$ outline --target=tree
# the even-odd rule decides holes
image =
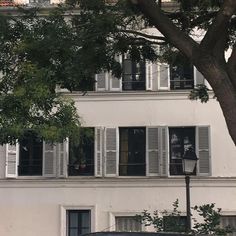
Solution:
[[[58,96],[56,89],[57,85],[72,90],[89,90],[90,85],[94,83],[94,74],[105,70],[110,71],[115,77],[120,77],[122,72],[121,64],[117,60],[117,54],[129,53],[132,59],[136,61],[147,60],[153,61],[158,60],[166,60],[170,62],[181,56],[193,63],[209,82],[222,109],[231,137],[236,145],[236,52],[235,39],[236,17],[235,19],[236,4],[235,0],[182,0],[174,1],[174,11],[165,11],[165,2],[152,0],[68,0],[66,5],[61,5],[53,12],[43,17],[38,17],[40,12],[28,12],[20,17],[0,17],[1,37],[0,56],[0,69],[3,73],[3,78],[0,84],[0,108],[2,112],[0,118],[1,129],[3,130],[1,140],[5,142],[11,137],[16,138],[22,135],[24,129],[34,128],[41,133],[42,138],[55,139],[55,131],[51,137],[42,131],[51,126],[51,116],[53,109],[57,106]],[[43,88],[39,94],[32,99],[32,94],[26,88],[37,79]],[[59,127],[60,137],[71,135],[75,129],[66,129],[72,132],[65,132],[64,126],[58,118],[55,118],[52,127]],[[203,29],[206,33],[201,43],[196,42],[190,37],[195,28]],[[71,124],[69,128],[78,126],[78,120],[75,116],[75,109],[71,103],[67,108],[70,112],[67,121],[72,120],[76,123]],[[196,89],[192,94],[203,101],[207,99],[205,86]],[[161,36],[150,35],[141,30],[150,27],[155,27],[161,32]],[[224,53],[230,46],[232,50],[230,58],[226,61]],[[20,119],[19,113],[24,114],[24,121]],[[13,105],[16,101],[19,105],[16,110]],[[36,115],[31,112],[36,110],[41,112]],[[9,123],[13,127],[9,131]],[[163,50],[156,50],[159,46]],[[25,90],[29,96],[25,96]],[[59,107],[65,104],[61,102]],[[55,124],[55,119],[59,122]]]

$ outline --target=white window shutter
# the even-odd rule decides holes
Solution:
[[[18,171],[19,153],[19,144],[17,143],[14,145],[6,144],[6,169],[5,176],[8,178],[16,178],[18,175]]]
[[[157,127],[147,127],[146,130],[146,172],[147,176],[158,176],[160,173],[160,155],[159,136],[159,132]]]
[[[210,154],[210,130],[209,126],[198,126],[196,129],[196,152],[198,159],[199,157],[198,164],[198,174],[201,175],[207,176],[211,174],[211,164],[210,159],[211,161]]]
[[[160,155],[161,171],[161,175],[164,176],[168,176],[168,169],[169,171],[168,165],[169,161],[168,160],[169,155],[168,146],[169,148],[168,141],[168,127],[159,127],[159,137]]]
[[[43,142],[43,176],[48,177],[56,177],[56,145],[54,144]]]
[[[105,131],[105,176],[110,177],[118,176],[118,160],[119,156],[118,149],[118,136],[119,138],[118,132],[118,128],[106,128]]]
[[[108,90],[108,73],[106,72],[101,72],[103,73],[96,74],[95,76],[96,86],[95,84],[96,91],[104,91]]]
[[[58,152],[57,159],[58,165],[57,172],[58,170],[57,175],[59,177],[66,178],[68,175],[68,166],[69,148],[69,140],[67,139],[62,143],[58,143],[57,146],[57,154]]]
[[[95,176],[98,177],[102,177],[102,173],[103,169],[102,170],[103,156],[103,129],[100,127],[96,127],[95,130],[95,149],[94,147],[95,153]]]
[[[146,77],[145,75],[146,79],[146,90],[152,90],[153,86],[153,80],[152,65],[153,63],[150,61],[146,61],[146,65],[145,63],[146,69]]]
[[[161,90],[169,90],[170,88],[170,74],[169,65],[164,63],[159,63],[158,66],[159,77],[158,84],[158,89]]]

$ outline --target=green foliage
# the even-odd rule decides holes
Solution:
[[[200,99],[201,102],[204,103],[208,102],[209,98],[208,90],[206,86],[202,84],[200,84],[195,87],[197,88],[195,88],[190,92],[189,96],[190,100],[196,100]]]
[[[141,215],[136,215],[138,221],[139,221],[146,226],[153,226],[157,232],[186,232],[186,230],[183,219],[183,215],[181,218],[181,213],[178,209],[179,207],[179,203],[178,198],[172,205],[174,209],[170,212],[166,211],[158,212],[156,209],[152,214],[145,210],[143,211]],[[220,227],[220,216],[221,209],[215,209],[215,204],[207,204],[191,208],[196,211],[199,216],[203,219],[203,223],[199,223],[195,218],[194,221],[194,225],[191,234],[197,235],[201,234],[208,235],[225,235],[233,230],[230,226],[224,228]]]

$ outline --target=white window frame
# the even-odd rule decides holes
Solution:
[[[90,210],[91,216],[91,233],[97,231],[96,220],[96,205],[91,206],[91,205],[86,206],[76,205],[60,205],[60,236],[68,236],[67,223],[67,211],[70,210]]]

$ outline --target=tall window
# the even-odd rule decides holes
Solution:
[[[183,175],[182,160],[184,154],[189,148],[193,148],[194,151],[195,149],[195,128],[193,127],[188,127],[186,128],[169,128],[169,137],[170,157],[170,162],[169,160],[170,166],[170,175]]]
[[[134,216],[118,216],[116,217],[115,218],[115,230],[118,232],[141,232],[142,230],[142,225],[140,221]]]
[[[18,171],[19,175],[23,176],[42,175],[42,160],[43,142],[34,134],[30,132],[28,132],[23,140],[20,141],[20,145],[19,162]]]
[[[70,140],[69,145],[69,175],[71,176],[86,175],[94,175],[94,129],[92,128],[81,128],[80,133],[80,134],[77,140]]]
[[[170,88],[174,90],[177,89],[191,89],[194,87],[194,83],[193,66],[188,62],[184,61],[182,62],[181,60],[181,62],[170,65]]]
[[[91,214],[90,210],[68,210],[67,213],[67,235],[70,236],[77,236],[91,232]]]
[[[133,61],[129,58],[125,59],[123,59],[123,72],[122,89],[125,90],[144,90],[146,89],[145,76],[145,63],[144,61],[138,62]]]
[[[164,216],[163,218],[163,222],[164,232],[186,232],[187,226],[187,217],[185,216]]]
[[[146,129],[142,127],[133,127],[131,128],[121,128],[119,129],[120,137],[120,150],[119,171],[119,175],[124,176],[141,176],[145,175],[145,148],[146,144],[145,143],[146,137],[145,133]]]

